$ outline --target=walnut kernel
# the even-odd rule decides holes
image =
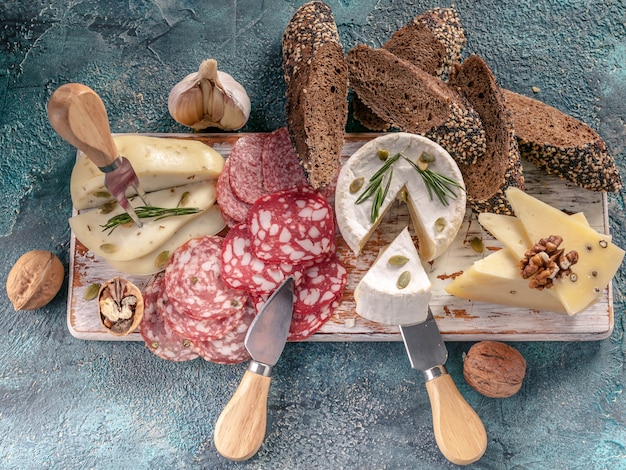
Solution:
[[[98,312],[101,324],[112,334],[116,336],[125,336],[135,330],[143,318],[144,308],[143,296],[138,287],[128,280],[118,276],[116,276],[101,285],[98,295]]]
[[[64,278],[64,268],[62,263],[56,255],[49,251],[43,250],[32,250],[22,255],[16,262],[8,274],[6,285],[7,294],[15,310],[34,310],[45,306],[56,296],[62,285]]]
[[[508,398],[518,392],[522,385],[526,370],[526,362],[522,355],[514,348],[501,342],[491,341],[483,341],[473,345],[465,356],[463,371],[466,382],[479,393],[492,398]]]

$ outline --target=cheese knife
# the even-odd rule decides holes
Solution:
[[[270,297],[252,322],[246,335],[244,343],[252,359],[235,393],[220,415],[216,423],[214,434],[214,443],[219,453],[230,460],[241,461],[249,459],[258,451],[265,437],[266,427],[267,404],[272,368],[277,362],[283,350],[288,337],[293,308],[294,284],[293,278],[289,276]]]
[[[69,83],[59,87],[50,98],[48,105],[48,115],[51,125],[60,136],[69,143],[83,152],[105,175],[104,179],[105,187],[116,199],[121,206],[138,226],[142,228],[142,223],[126,196],[127,188],[132,187],[146,206],[150,205],[140,182],[130,162],[124,157],[119,155],[111,133],[106,109],[101,99],[94,90],[85,85],[78,83]]]
[[[432,410],[434,435],[438,446],[443,455],[451,462],[458,465],[467,465],[480,459],[486,450],[487,442],[486,432],[481,419],[460,393],[445,367],[448,355],[447,349],[429,306],[427,319],[423,322],[399,327],[412,368],[423,371],[426,386]]]

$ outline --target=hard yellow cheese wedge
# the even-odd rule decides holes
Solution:
[[[561,211],[535,198],[516,188],[508,188],[507,198],[530,240],[536,242],[551,235],[560,235],[563,239],[561,246],[567,252],[574,250],[578,252],[579,260],[572,268],[572,274],[557,281],[552,289],[564,307],[568,314],[572,315],[583,310],[593,302],[611,281],[622,262],[625,252],[611,242],[611,238],[577,222]]]
[[[184,186],[157,191],[149,194],[150,202],[153,206],[164,208],[174,208],[180,205],[182,196],[186,193],[184,207],[191,207],[201,209],[198,213],[187,215],[167,217],[159,220],[145,219],[141,228],[132,223],[115,228],[111,233],[103,231],[102,227],[111,217],[124,212],[118,204],[113,211],[104,213],[99,209],[82,212],[68,220],[76,238],[92,252],[108,260],[121,261],[136,259],[146,255],[162,245],[186,223],[199,215],[203,212],[214,205],[216,198],[216,189],[214,181],[206,181]]]
[[[119,154],[125,156],[131,163],[145,191],[150,192],[197,182],[217,179],[223,167],[224,159],[219,153],[209,146],[199,141],[188,139],[180,139],[134,135],[122,135],[114,137]],[[73,169],[70,182],[70,189],[73,206],[78,210],[97,207],[113,199],[104,186],[104,175],[93,162],[81,153],[78,157]],[[128,195],[134,194],[129,190]]]

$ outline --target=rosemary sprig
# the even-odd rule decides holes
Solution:
[[[164,208],[149,206],[140,206],[135,208],[135,212],[139,218],[154,218],[154,220],[159,220],[168,217],[194,214],[200,211],[200,208],[186,207]],[[105,225],[101,225],[104,231],[108,231],[108,234],[112,233],[118,226],[132,222],[132,218],[125,212],[124,212],[110,218]]]
[[[357,199],[355,204],[359,204],[373,196],[374,196],[372,207],[370,213],[370,219],[372,223],[378,218],[380,209],[389,189],[393,172],[392,166],[400,157],[402,153],[397,153],[391,157],[387,158],[379,170],[378,170],[370,177],[368,185]],[[382,184],[384,179],[388,172],[389,172],[387,180],[383,190]]]
[[[427,169],[423,170],[418,167],[416,163],[403,156],[413,167],[420,175],[423,179],[431,200],[433,199],[433,193],[437,196],[438,200],[444,205],[449,205],[448,198],[456,199],[457,196],[455,192],[454,188],[464,189],[460,184],[449,177],[440,173]]]

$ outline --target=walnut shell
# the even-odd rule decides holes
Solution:
[[[126,336],[137,328],[142,319],[144,311],[144,303],[143,296],[139,288],[130,281],[121,277],[116,276],[101,285],[98,295],[98,313],[101,324],[113,335],[118,336]]]
[[[45,306],[54,298],[61,288],[64,278],[64,268],[62,263],[56,255],[49,251],[43,250],[32,250],[22,255],[16,262],[8,274],[6,285],[7,294],[15,310],[34,310]]]
[[[508,398],[518,392],[522,385],[526,370],[526,362],[522,355],[514,348],[501,342],[491,341],[483,341],[473,345],[465,356],[463,371],[466,382],[479,393],[492,398]]]

